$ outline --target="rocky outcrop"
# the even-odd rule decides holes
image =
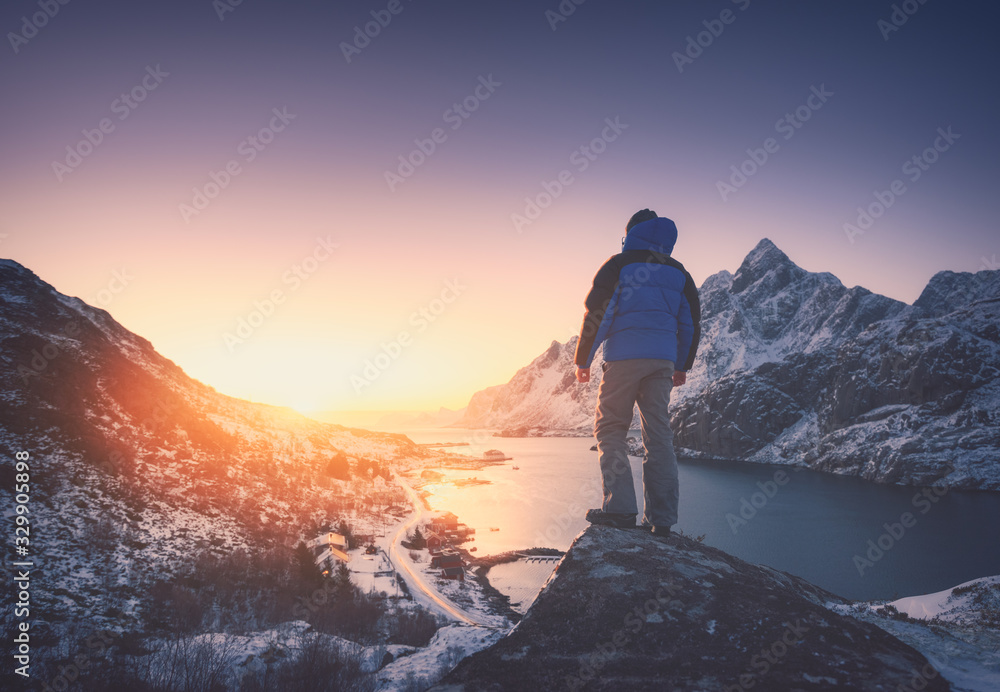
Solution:
[[[804,464],[818,470],[860,476],[875,482],[1000,490],[1000,271],[936,274],[912,307],[860,287],[847,288],[832,274],[806,272],[766,238],[749,254],[734,275],[724,271],[709,277],[699,289],[702,305],[702,341],[686,386],[674,390],[672,420],[677,445],[688,455],[788,464]],[[506,435],[590,434],[601,371],[600,350],[589,386],[580,385],[573,379],[575,337],[565,344],[553,343],[545,354],[517,373],[509,383],[477,394],[460,425],[501,428]]]
[[[687,537],[658,538],[645,532],[592,526],[578,537],[525,617],[504,639],[462,661],[435,690],[459,691],[580,689],[587,690],[895,690],[908,685],[930,692],[951,689],[948,683],[920,653],[873,625],[832,611],[825,604],[845,604],[844,600],[789,574],[745,562]]]

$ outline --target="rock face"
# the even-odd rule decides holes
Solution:
[[[688,538],[676,536],[666,540],[641,531],[592,526],[579,536],[521,622],[502,641],[464,660],[434,690],[457,692],[504,690],[748,690],[950,690],[950,686],[920,653],[875,626],[831,611],[824,604],[844,604],[844,600],[792,575],[745,562]]]
[[[674,390],[672,421],[677,443],[687,454],[773,463],[803,463],[817,470],[860,476],[875,482],[1000,490],[1000,271],[936,274],[913,306],[856,287],[848,289],[829,273],[807,273],[765,238],[747,257],[734,275],[724,271],[709,277],[699,289],[702,305],[702,341],[686,386]],[[497,427],[514,434],[591,434],[601,361],[596,361],[590,386],[579,385],[573,378],[574,338],[564,345],[556,343],[506,384],[476,394],[461,424],[471,427]]]

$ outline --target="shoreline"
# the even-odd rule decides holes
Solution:
[[[509,596],[498,589],[491,582],[488,575],[491,568],[503,564],[511,563],[530,556],[562,557],[566,552],[553,548],[531,546],[513,549],[485,555],[475,555],[466,544],[473,542],[467,539],[460,542],[449,544],[449,548],[460,555],[466,566],[467,579],[473,580],[482,591],[485,601],[489,606],[493,614],[506,618],[515,625],[520,621],[523,615],[514,609]],[[445,511],[433,509],[429,500],[434,494],[424,487],[435,481],[416,475],[407,480],[426,512]],[[503,465],[502,462],[484,461],[483,466]],[[427,465],[419,473],[429,469]],[[415,469],[410,472],[416,474],[419,472]]]

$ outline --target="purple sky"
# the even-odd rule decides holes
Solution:
[[[996,4],[979,2],[848,2],[585,2],[564,18],[557,2],[243,2],[220,14],[222,3],[48,2],[16,0],[0,8],[2,102],[0,255],[23,263],[62,291],[101,306],[195,376],[227,393],[306,409],[459,408],[476,389],[505,381],[551,342],[576,333],[590,280],[602,261],[618,250],[626,219],[643,206],[675,219],[681,232],[675,253],[699,282],[720,269],[735,270],[746,253],[766,235],[801,266],[911,303],[936,270],[974,271],[994,266],[1000,248],[995,166],[998,148]],[[845,224],[858,225],[858,208],[888,202],[892,204],[861,234],[845,232]],[[375,12],[386,25],[345,52]],[[381,353],[397,354],[373,377],[365,376],[365,364]],[[525,200],[538,198],[546,207],[535,216]],[[733,165],[750,175],[733,179]]]

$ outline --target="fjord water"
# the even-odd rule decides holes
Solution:
[[[705,536],[704,542],[741,558],[792,573],[837,594],[852,599],[885,599],[940,591],[975,578],[1000,574],[1000,493],[951,490],[926,497],[919,488],[879,485],[859,479],[785,467],[734,462],[680,461],[680,507],[678,528],[692,536]],[[514,459],[504,464],[472,470],[441,469],[446,481],[426,485],[432,509],[453,511],[463,522],[476,529],[474,545],[480,555],[538,546],[565,549],[587,525],[583,517],[586,508],[600,506],[600,480],[593,438],[498,438],[485,431],[439,429],[401,430],[417,443],[470,442],[470,446],[446,450],[481,457],[486,449],[498,448]],[[641,510],[641,459],[631,458]],[[455,486],[447,481],[474,478],[490,483]],[[786,473],[784,484],[773,483],[777,472]],[[907,511],[913,520],[900,521]]]

